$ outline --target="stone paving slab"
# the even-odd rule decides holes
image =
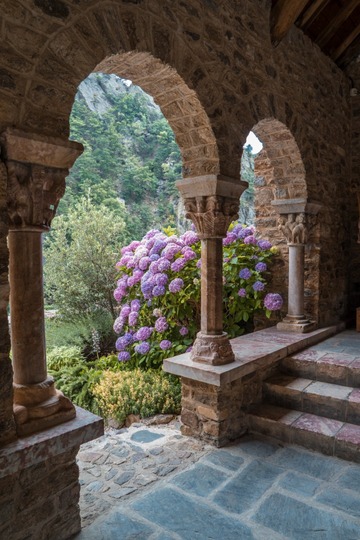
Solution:
[[[360,466],[334,457],[329,457],[291,445],[285,445],[271,439],[248,436],[225,448],[217,449],[180,434],[178,422],[173,422],[168,426],[148,426],[138,423],[125,430],[110,430],[99,440],[83,445],[79,457],[82,484],[81,503],[83,531],[74,538],[78,540],[226,540],[286,540],[291,539],[360,540]]]

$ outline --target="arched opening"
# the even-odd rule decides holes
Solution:
[[[254,194],[255,219],[254,224],[259,235],[270,240],[279,251],[281,255],[274,262],[271,280],[271,288],[282,294],[285,301],[283,310],[286,310],[286,303],[288,292],[288,250],[287,243],[279,227],[279,215],[271,202],[278,200],[290,201],[297,200],[307,200],[306,173],[298,146],[294,137],[284,124],[272,117],[261,121],[251,129],[264,146],[256,156],[254,164],[254,183],[255,187]],[[315,226],[311,231],[310,240],[306,245],[305,256],[305,312],[313,320],[318,321],[318,299],[319,261],[318,230]]]

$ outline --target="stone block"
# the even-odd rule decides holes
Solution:
[[[193,493],[198,496],[203,497],[208,497],[212,491],[219,488],[223,482],[228,479],[228,475],[212,467],[207,466],[202,463],[198,463],[191,469],[174,477],[171,481],[172,483],[184,491]]]

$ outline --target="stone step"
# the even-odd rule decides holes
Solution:
[[[353,355],[340,352],[327,352],[323,350],[315,350],[312,348],[289,356],[281,361],[280,368],[282,372],[291,374],[299,377],[358,388],[360,387],[360,349],[358,354],[354,351]]]
[[[285,408],[265,403],[253,410],[249,416],[249,428],[250,432],[269,436],[291,444],[298,444],[310,449],[351,461],[360,462],[360,426],[341,421]]]
[[[317,414],[321,416],[355,424],[360,424],[360,389],[346,386],[307,379],[285,374],[281,374],[272,377],[266,380],[263,385],[264,397],[267,402],[283,407],[313,414]]]

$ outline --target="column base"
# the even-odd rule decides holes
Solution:
[[[44,381],[34,385],[22,385],[14,383],[14,417],[18,436],[27,436],[31,434],[54,426],[75,418],[76,414],[75,408],[71,401],[67,398],[59,391],[55,389],[54,381],[50,376]]]
[[[228,364],[234,361],[235,357],[229,340],[227,335],[224,331],[221,335],[206,335],[199,332],[193,346],[191,354],[191,361],[204,363],[216,366]]]
[[[277,324],[277,329],[281,331],[300,333],[306,333],[314,330],[318,327],[315,322],[310,320],[303,316],[295,316],[287,315],[283,320]]]

